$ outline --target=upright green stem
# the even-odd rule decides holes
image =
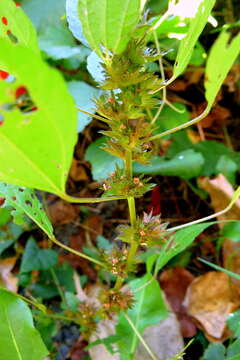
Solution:
[[[125,166],[125,170],[126,176],[130,179],[132,179],[133,175],[133,168],[132,151],[127,149],[126,153]],[[136,214],[135,201],[134,197],[129,197],[127,198],[128,202],[129,214],[131,226],[134,227],[136,222]],[[128,253],[126,267],[127,265],[127,270],[129,270],[131,266],[133,260],[138,248],[138,246],[134,241],[134,239],[132,239],[129,251]],[[117,290],[121,288],[124,279],[118,277],[115,284],[114,288]]]

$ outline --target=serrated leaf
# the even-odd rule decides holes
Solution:
[[[21,217],[25,214],[35,222],[50,238],[53,234],[53,229],[51,223],[46,214],[43,208],[41,203],[34,193],[35,192],[31,189],[17,186],[4,183],[0,183],[0,196],[5,198],[4,206],[9,206],[14,209],[11,214],[16,218],[21,220]]]
[[[25,273],[29,272],[33,270],[46,270],[52,267],[57,264],[58,257],[57,253],[53,250],[49,249],[40,249],[37,244],[35,240],[32,238],[30,238],[27,243],[22,259],[20,269],[20,273]]]
[[[191,20],[190,25],[186,36],[181,40],[177,55],[176,61],[174,65],[173,74],[172,80],[179,76],[185,69],[190,61],[193,50],[196,43],[208,20],[212,9],[216,1],[217,0],[202,0],[199,6],[195,16]],[[197,1],[197,6],[199,3]]]
[[[78,14],[78,4],[79,0],[66,0],[66,12],[68,24],[70,30],[76,39],[86,46],[89,47],[89,45],[86,39],[83,34],[82,27]]]
[[[34,327],[31,312],[25,302],[14,295],[3,289],[0,289],[0,333],[1,335],[0,358],[6,360],[42,360],[48,353],[48,352],[38,332]]]
[[[121,53],[125,48],[130,38],[132,32],[136,26],[140,18],[141,11],[140,0],[79,0],[78,5],[78,12],[84,34],[91,48],[102,58],[102,51],[101,47],[103,46],[114,53]]]
[[[4,39],[0,43],[0,68],[16,76],[16,81],[12,83],[0,82],[0,113],[3,117],[4,122],[0,129],[0,181],[43,190],[59,194],[65,193],[65,183],[72,158],[76,137],[77,114],[73,100],[68,91],[64,80],[56,70],[52,69],[37,55],[27,48],[20,45],[16,47]],[[28,91],[37,110],[26,113],[21,111],[16,107],[11,111],[6,111],[6,104],[11,104],[16,101],[15,94],[18,86],[24,86]]]
[[[3,38],[12,44],[11,36],[7,35],[8,31],[15,37],[16,45],[23,45],[27,47],[37,53],[39,53],[39,48],[38,48],[36,32],[34,27],[28,17],[24,13],[20,6],[16,6],[15,1],[9,0],[0,0],[0,17],[1,19],[5,18],[5,24],[2,20],[0,23],[0,38]]]
[[[218,37],[211,49],[207,61],[205,73],[205,96],[208,103],[208,107],[211,108],[223,82],[228,73],[237,57],[240,51],[240,33],[236,36],[230,41],[231,34],[225,31],[223,31]]]

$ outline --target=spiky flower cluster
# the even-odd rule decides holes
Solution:
[[[111,289],[109,290],[102,290],[99,296],[99,299],[102,305],[102,313],[103,317],[111,319],[113,314],[117,314],[123,311],[126,311],[133,306],[134,302],[133,294],[129,291],[125,292],[119,290]]]
[[[84,302],[80,303],[79,308],[77,315],[79,322],[81,326],[81,332],[83,335],[85,339],[89,339],[91,335],[95,332],[97,328],[97,324],[96,319],[97,311],[96,307],[92,304],[86,303],[87,302]],[[76,318],[76,314],[75,312],[75,316]]]
[[[152,211],[150,214],[144,213],[143,219],[138,218],[136,223],[134,227],[122,225],[118,227],[119,233],[118,239],[124,242],[132,243],[132,241],[136,242],[139,246],[153,246],[160,245],[160,246],[164,244],[169,240],[171,236],[166,230],[168,223],[161,223],[160,215],[156,216],[152,216]]]
[[[106,266],[106,269],[111,273],[116,276],[118,276],[122,278],[126,278],[129,273],[130,272],[134,272],[135,268],[135,263],[131,264],[131,269],[126,269],[126,264],[127,256],[128,252],[126,248],[120,249],[116,247],[108,251],[104,251],[102,255],[103,261]]]
[[[102,186],[106,196],[123,195],[130,196],[139,197],[143,196],[146,192],[152,189],[155,185],[149,182],[150,178],[143,178],[143,176],[137,177],[132,178],[134,179],[129,179],[124,170],[118,167],[117,166],[115,172],[111,174],[111,175],[104,183]]]
[[[111,129],[102,133],[110,138],[105,149],[113,155],[124,159],[127,149],[133,153],[133,160],[145,163],[149,162],[150,155],[146,148],[145,139],[152,135],[154,128],[151,120],[151,110],[158,106],[160,100],[154,92],[161,87],[161,79],[148,70],[147,64],[158,59],[160,55],[157,55],[153,50],[146,47],[143,38],[139,39],[134,38],[130,41],[126,49],[122,54],[108,55],[108,60],[103,66],[105,74],[105,81],[100,87],[111,92],[111,96],[105,94],[96,100],[96,106],[97,112],[105,118]]]

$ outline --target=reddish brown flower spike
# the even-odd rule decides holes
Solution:
[[[0,70],[0,79],[5,80],[9,75],[10,74],[2,70]]]
[[[17,88],[15,94],[16,98],[18,98],[27,93],[27,91],[26,87],[22,86],[21,86]]]
[[[7,26],[8,25],[8,21],[6,17],[2,17],[2,23]]]

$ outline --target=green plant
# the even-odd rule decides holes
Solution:
[[[181,40],[171,79],[166,81],[163,60],[164,55],[158,42],[157,31],[163,21],[173,14],[174,2],[170,1],[168,11],[155,22],[145,16],[140,0],[91,0],[67,1],[69,20],[76,15],[80,19],[78,31],[91,48],[98,55],[104,78],[99,85],[105,92],[95,101],[97,114],[89,114],[109,126],[103,133],[106,137],[104,151],[122,160],[111,175],[102,184],[103,196],[99,198],[75,198],[66,193],[65,186],[76,140],[77,110],[61,76],[44,62],[38,48],[35,30],[21,9],[13,1],[5,0],[0,3],[1,24],[0,67],[3,74],[10,73],[16,79],[11,82],[0,81],[0,141],[0,195],[4,206],[13,208],[13,215],[19,224],[23,221],[22,215],[26,214],[41,228],[53,243],[81,257],[93,262],[98,268],[102,268],[114,276],[114,287],[101,290],[99,297],[102,308],[97,310],[86,303],[77,304],[67,303],[62,318],[78,323],[88,340],[96,329],[99,319],[112,319],[113,315],[118,315],[115,342],[123,360],[132,359],[139,340],[143,343],[151,359],[157,359],[141,336],[145,328],[162,320],[168,315],[156,277],[159,270],[172,258],[191,244],[197,235],[213,223],[203,223],[228,211],[236,201],[240,193],[240,188],[237,189],[229,206],[220,212],[170,229],[158,217],[151,214],[136,215],[135,198],[141,197],[154,186],[149,179],[133,173],[133,161],[147,166],[152,157],[155,140],[197,123],[210,112],[218,92],[227,74],[238,55],[240,46],[240,34],[230,40],[230,33],[223,31],[213,45],[207,60],[205,79],[205,96],[207,104],[202,114],[191,120],[156,134],[157,120],[166,105],[179,112],[167,99],[167,86],[184,72],[189,62],[195,45],[211,13],[216,0],[203,0],[189,24],[186,36]],[[67,201],[77,203],[95,203],[105,201],[128,200],[130,225],[118,227],[118,238],[123,244],[123,250],[116,246],[93,257],[70,248],[55,238],[52,226],[38,199],[31,188],[53,193]],[[4,330],[8,336],[1,346],[0,353],[6,360],[9,343],[15,346],[15,359],[31,359],[20,344],[27,343],[28,331],[23,339],[12,336],[11,320]],[[35,269],[45,269],[57,262],[53,250],[39,250],[33,240],[28,245],[37,256]],[[133,276],[140,261],[139,250],[145,253],[147,272],[142,278],[128,282],[130,288],[126,294],[122,289],[125,280]],[[2,289],[1,301],[7,309],[5,313],[12,317],[12,306],[25,306],[22,300]],[[38,337],[37,352],[33,360],[40,360],[47,352]],[[160,77],[149,70],[149,64],[158,61]],[[40,304],[30,302],[51,317],[58,316],[51,313]],[[29,270],[25,257],[22,267],[23,274]],[[28,318],[31,327],[30,314],[22,315],[23,322]],[[79,108],[79,112],[89,113]],[[32,349],[30,343],[28,353]]]

